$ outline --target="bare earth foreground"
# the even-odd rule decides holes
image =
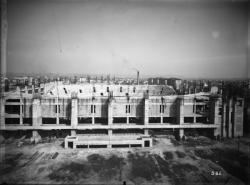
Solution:
[[[249,155],[250,145],[250,139],[246,138],[217,141],[203,137],[189,138],[188,141],[182,142],[171,139],[163,138],[154,138],[154,147],[150,148],[110,149],[64,149],[62,146],[63,140],[57,139],[37,144],[29,144],[26,138],[20,145],[20,140],[10,139],[4,141],[1,146],[0,183],[15,183],[25,184],[29,183],[36,184],[40,183],[45,184],[123,184],[125,180],[127,184],[236,184],[248,184],[250,177],[250,159]]]

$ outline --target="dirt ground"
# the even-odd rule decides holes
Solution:
[[[219,141],[211,140],[204,137],[188,138],[187,141],[177,141],[173,139],[161,138],[155,138],[153,148],[107,149],[64,149],[62,146],[63,140],[57,139],[37,144],[29,144],[25,141],[21,144],[15,140],[6,140],[1,145],[0,183],[15,183],[25,184],[29,183],[36,184],[40,183],[45,184],[124,184],[125,180],[127,184],[227,184],[248,184],[250,181],[250,159],[249,155],[250,145],[250,138],[232,139],[227,139]]]

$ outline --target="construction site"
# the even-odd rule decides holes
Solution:
[[[30,183],[54,183],[99,184],[104,182],[108,184],[150,184],[154,182],[161,184],[178,184],[182,182],[189,184],[196,183],[200,184],[205,183],[243,184],[247,182],[249,175],[249,166],[242,168],[242,159],[249,161],[246,152],[246,147],[249,151],[249,141],[246,137],[239,140],[243,135],[243,99],[239,98],[230,99],[226,102],[222,100],[220,96],[207,93],[201,93],[185,95],[176,95],[174,90],[170,86],[150,85],[119,85],[97,84],[73,84],[69,85],[57,82],[42,85],[38,88],[27,88],[5,93],[1,100],[1,183],[13,183],[17,182]],[[231,166],[229,164],[230,159],[240,160]],[[238,166],[238,170],[246,175],[238,174],[234,169],[234,165]],[[243,147],[239,148],[237,154],[237,138]],[[221,159],[221,151],[225,153],[225,159]],[[224,138],[236,138],[229,140]],[[94,181],[93,175],[97,177]],[[217,164],[221,160],[221,165]]]
[[[148,147],[152,146],[152,139],[151,135],[164,132],[173,135],[177,138],[181,138],[193,131],[196,131],[203,135],[210,137],[234,137],[243,136],[243,99],[239,98],[232,99],[227,102],[223,102],[219,96],[206,93],[192,94],[180,96],[175,94],[174,90],[168,86],[147,85],[127,85],[77,84],[67,85],[55,83],[45,84],[43,88],[39,88],[36,94],[34,88],[30,95],[28,91],[18,91],[6,93],[1,99],[1,131],[10,133],[17,131],[29,132],[35,141],[47,134],[53,131],[66,135],[65,140],[65,148],[90,147],[101,147],[105,148],[122,147]]]

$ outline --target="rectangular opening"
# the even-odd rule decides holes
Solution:
[[[95,120],[95,124],[104,124],[104,125],[108,123],[108,118],[102,117],[95,117],[94,120]]]
[[[5,105],[5,113],[10,114],[20,114],[20,105]]]
[[[108,135],[108,130],[104,129],[98,129],[90,130],[86,129],[88,130],[78,130],[77,129],[76,134],[81,135]]]
[[[96,113],[96,105],[91,105],[91,113]]]
[[[77,145],[76,148],[88,148],[88,145]]]
[[[142,129],[117,129],[113,130],[113,132],[114,136],[115,134],[120,135],[125,135],[129,134],[133,135],[138,134],[144,134],[144,130]]]
[[[107,148],[107,145],[89,145],[89,148]]]
[[[20,124],[20,119],[18,118],[5,118],[5,124]]]
[[[92,122],[92,118],[90,117],[78,117],[78,124],[91,124]]]
[[[206,117],[196,117],[196,123],[208,123],[208,118]]]
[[[194,117],[184,117],[184,123],[194,123]]]
[[[7,99],[6,102],[20,102],[20,99]]]
[[[199,114],[204,114],[208,112],[209,110],[209,109],[208,105],[196,105],[196,112],[194,113]]]
[[[130,105],[126,105],[126,113],[130,113]]]
[[[129,148],[129,145],[127,144],[121,144],[119,145],[115,144],[117,145],[112,145],[112,148]]]
[[[69,148],[73,148],[73,142],[72,141],[68,141],[68,146]]]
[[[126,123],[127,122],[127,118],[125,117],[113,117],[113,122],[114,124],[119,123],[117,124],[121,123],[119,124]]]
[[[129,123],[142,124],[143,124],[143,117],[129,117]]]
[[[221,107],[219,107],[219,115],[222,115],[223,111],[223,108]]]
[[[142,147],[142,145],[140,144],[132,144],[129,146],[133,148],[134,147]]]
[[[164,113],[164,105],[160,105],[160,113]]]
[[[23,124],[33,125],[32,124],[32,118],[23,118]]]
[[[54,105],[55,114],[56,113],[60,113],[60,105]]]
[[[149,117],[149,123],[160,123],[161,122],[161,118],[159,117]]]
[[[167,123],[174,124],[176,123],[176,117],[163,117],[163,123]]]
[[[42,120],[42,124],[56,124],[56,118],[51,118],[45,117],[47,118],[43,117]]]
[[[238,106],[242,107],[243,105],[243,100],[237,100],[237,104],[236,102],[237,106]]]
[[[70,125],[71,123],[70,119],[68,118],[59,118],[59,124],[61,124]]]
[[[145,147],[149,147],[150,145],[150,141],[146,140],[145,142],[144,140],[144,145]]]

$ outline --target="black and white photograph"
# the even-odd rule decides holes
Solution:
[[[250,185],[250,4],[249,0],[1,0],[1,51],[0,124],[0,184],[68,184],[91,185]]]

